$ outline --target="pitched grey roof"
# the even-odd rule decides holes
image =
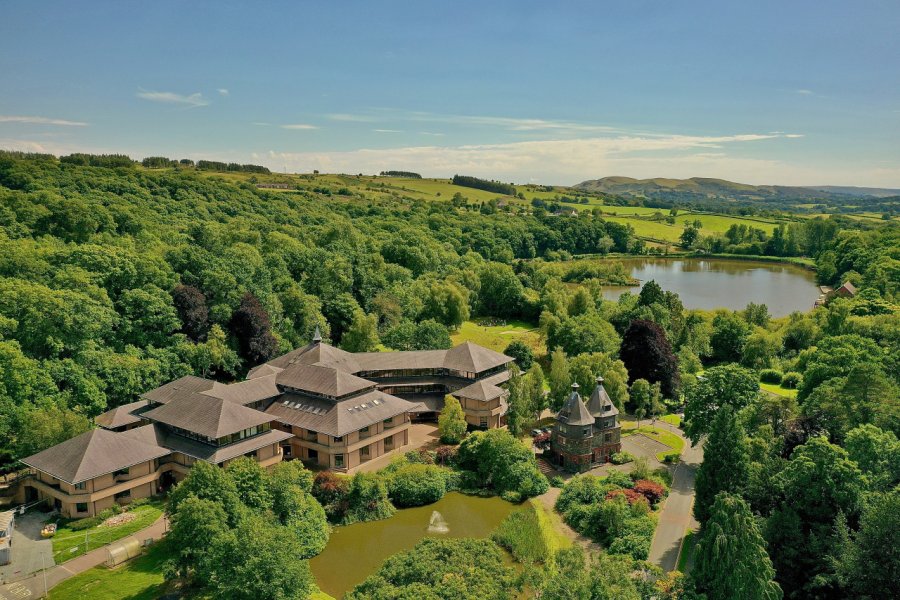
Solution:
[[[572,385],[572,391],[562,408],[557,415],[557,420],[570,425],[592,425],[594,422],[594,418],[589,412],[577,391],[578,386],[577,383]]]
[[[271,444],[290,438],[292,434],[274,429],[262,434],[241,440],[225,446],[214,446],[183,437],[177,434],[165,432],[160,426],[151,424],[124,432],[118,435],[130,437],[134,440],[153,440],[175,452],[181,453],[194,458],[215,464],[237,457]]]
[[[334,368],[316,365],[293,364],[288,366],[281,372],[274,376],[278,385],[308,392],[312,394],[328,396],[334,398],[339,398],[375,387],[375,383]]]
[[[506,391],[494,385],[481,380],[451,393],[457,397],[472,399],[486,402],[505,395]]]
[[[333,436],[342,436],[411,410],[415,407],[415,403],[375,390],[342,401],[333,402],[298,394],[285,394],[267,408],[266,412],[270,419]]]
[[[128,438],[121,434],[102,429],[94,429],[20,461],[27,465],[73,485],[84,481],[169,454],[169,450],[156,444]]]
[[[210,389],[215,385],[214,381],[194,376],[185,376],[180,378],[149,391],[141,394],[141,397],[156,403],[165,404],[174,399],[189,396],[194,393],[205,391]]]
[[[148,405],[147,400],[138,400],[138,401],[117,407],[100,414],[94,420],[97,425],[106,429],[112,429],[140,422],[143,419],[133,413]]]
[[[271,366],[284,369],[293,364],[299,364],[329,366],[347,373],[355,373],[361,370],[355,358],[356,355],[324,343],[313,343],[290,352],[265,363]]]
[[[214,387],[199,393],[244,405],[278,396],[280,392],[276,385],[276,377],[274,373],[269,375],[263,375],[247,380],[226,385],[215,381]]]
[[[253,379],[279,373],[284,369],[265,363],[256,367],[255,367],[248,372],[246,379]]]
[[[619,411],[615,406],[605,389],[603,385],[603,378],[598,376],[596,385],[587,404],[588,411],[595,417],[605,417],[618,415]]]
[[[179,398],[144,413],[144,417],[150,420],[181,428],[211,438],[218,438],[269,422],[273,420],[263,412],[246,407],[234,402],[197,393],[187,397]]]
[[[444,361],[445,368],[462,371],[481,372],[511,362],[512,358],[468,341],[447,351]]]

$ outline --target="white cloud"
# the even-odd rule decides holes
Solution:
[[[273,163],[302,173],[317,169],[323,172],[357,172],[378,173],[386,164],[399,165],[427,176],[445,177],[456,172],[511,181],[529,181],[533,179],[551,183],[575,183],[586,179],[612,175],[625,175],[635,177],[687,177],[694,176],[717,177],[741,182],[763,184],[807,185],[817,181],[838,181],[887,186],[900,180],[900,167],[861,172],[849,165],[845,172],[796,166],[773,160],[737,157],[727,153],[733,146],[786,138],[786,134],[751,134],[722,136],[652,135],[626,135],[577,139],[524,141],[509,143],[444,147],[432,145],[382,149],[318,152],[269,152],[268,158]]]
[[[371,131],[379,133],[402,133],[402,131],[401,130],[391,129],[374,129]]]
[[[24,124],[47,125],[61,126],[82,127],[88,126],[88,123],[84,122],[36,116],[10,115],[0,115],[0,123],[19,123]]]
[[[163,92],[140,90],[136,95],[140,98],[155,102],[180,105],[189,108],[195,108],[210,105],[209,100],[205,99],[199,92],[188,95],[182,95],[172,92]]]
[[[807,89],[798,89],[794,91],[796,92],[794,93],[801,95],[814,95],[814,91]]]
[[[229,91],[228,89],[224,88],[218,88],[217,91],[219,95],[224,96],[228,96],[230,92]]]
[[[302,123],[296,124],[284,124],[279,126],[283,129],[294,130],[314,130],[319,128],[314,125]]]

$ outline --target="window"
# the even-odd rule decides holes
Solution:
[[[336,443],[341,443],[343,440],[343,436],[337,436],[333,438],[333,442]]]
[[[360,456],[364,458],[368,458],[370,455],[370,446],[366,446],[360,449]]]
[[[126,467],[127,468],[120,469],[114,472],[114,476],[116,477],[121,476],[126,476],[129,474],[130,468]]]
[[[583,436],[586,437],[590,436],[591,431],[590,427],[587,427],[583,429]]]
[[[344,465],[344,455],[342,454],[336,454],[334,457],[334,463],[336,468],[342,468]]]
[[[480,421],[479,426],[482,428],[487,428],[488,426],[488,421],[487,417],[480,417]]]
[[[88,504],[86,503],[76,503],[75,508],[75,512],[80,513],[87,512],[88,508]]]
[[[286,458],[291,458],[292,454],[292,449],[290,445],[285,445],[287,446],[282,446],[283,457]]]
[[[247,453],[246,452],[244,456],[249,457],[247,458],[257,459],[258,455],[258,451],[257,450],[253,450],[253,451]]]
[[[88,482],[81,482],[74,485],[75,489],[78,490],[83,491],[87,489],[86,484]]]
[[[131,497],[131,490],[125,490],[123,491],[115,494],[114,498],[117,500],[122,499],[126,499]]]
[[[368,433],[369,431],[369,426],[364,426],[366,427],[362,427],[360,430],[361,433]]]

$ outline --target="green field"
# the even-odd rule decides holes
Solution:
[[[463,323],[459,330],[450,336],[454,345],[467,341],[478,344],[496,351],[501,352],[514,340],[521,340],[531,347],[537,357],[546,353],[543,342],[534,324],[521,321],[511,321],[501,324],[486,324],[479,322],[468,321]]]
[[[164,590],[164,580],[162,572],[163,563],[171,557],[171,550],[164,541],[153,545],[141,556],[114,569],[109,569],[104,566],[94,567],[61,583],[50,591],[49,598],[53,600],[80,600],[88,597],[94,600],[120,600],[126,598],[130,600],[150,600],[160,597]]]
[[[681,422],[681,417],[676,414],[663,415],[659,420],[660,420],[676,427],[680,428]]]
[[[771,394],[791,398],[796,398],[798,391],[796,388],[792,389],[782,387],[780,384],[774,384],[764,383],[760,382],[760,388],[763,390]]]
[[[134,514],[136,518],[132,521],[113,527],[93,527],[86,530],[74,531],[66,524],[61,524],[52,540],[53,553],[55,561],[59,563],[76,557],[114,541],[132,534],[153,524],[163,513],[163,504],[158,501],[133,508],[130,512]]]

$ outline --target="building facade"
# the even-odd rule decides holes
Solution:
[[[511,358],[467,342],[448,350],[413,352],[349,353],[324,343],[317,331],[311,343],[252,369],[246,380],[228,385],[189,375],[144,393],[138,401],[112,409],[96,417],[97,428],[21,461],[33,469],[34,475],[25,482],[25,501],[47,499],[66,517],[78,518],[92,516],[113,505],[155,495],[183,478],[198,459],[222,466],[241,456],[251,457],[267,468],[284,459],[300,459],[315,467],[349,472],[373,459],[408,446],[411,419],[437,415],[447,393],[457,394],[463,404],[468,424],[478,429],[505,425],[505,390],[497,386],[507,380]]]
[[[571,392],[562,408],[556,416],[556,421],[551,434],[551,455],[554,462],[560,467],[568,471],[583,472],[608,461],[613,453],[621,452],[621,427],[617,420],[619,412],[603,386],[603,377],[598,377],[594,389],[586,405],[578,391],[578,384],[574,383]]]

